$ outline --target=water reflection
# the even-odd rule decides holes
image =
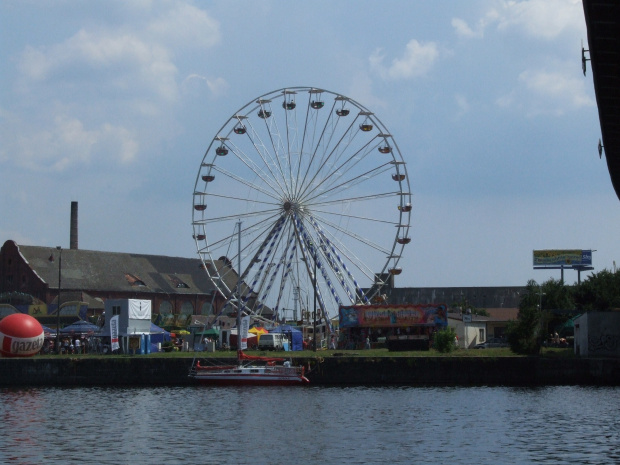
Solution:
[[[528,388],[309,387],[300,389],[280,388],[99,388],[0,390],[0,456],[10,463],[30,464],[209,463],[270,464],[311,463],[465,463],[488,464],[509,463],[620,463],[620,388],[569,387]]]

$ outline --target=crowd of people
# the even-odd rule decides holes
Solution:
[[[57,353],[62,355],[75,354],[100,353],[102,349],[100,338],[92,338],[82,335],[77,335],[73,336],[61,336],[58,347],[56,345],[56,337],[46,337],[40,352],[42,354],[52,354]]]

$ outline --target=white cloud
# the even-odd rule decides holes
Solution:
[[[66,41],[46,49],[36,50],[30,47],[21,55],[20,68],[26,78],[34,82],[59,78],[68,82],[79,80],[79,75],[88,71],[96,72],[95,80],[106,81],[118,92],[124,92],[147,88],[164,100],[175,100],[177,96],[177,89],[175,81],[177,70],[167,49],[159,44],[147,43],[137,36],[130,34],[118,34],[114,31],[89,32],[82,29]]]
[[[498,30],[514,28],[519,28],[531,36],[549,39],[556,37],[568,29],[581,30],[584,26],[582,0],[539,0],[517,1],[511,0],[501,2],[502,7],[500,16],[498,20]]]
[[[497,21],[499,17],[498,11],[494,8],[493,8],[486,12],[484,16],[478,20],[474,28],[472,29],[465,20],[458,18],[452,18],[451,24],[455,30],[456,34],[460,37],[469,39],[470,38],[483,38],[484,32],[488,25]]]
[[[393,80],[408,79],[426,74],[431,68],[438,56],[437,45],[433,42],[425,43],[421,43],[413,38],[407,45],[402,57],[399,59],[393,59],[391,65],[387,67],[383,65],[384,56],[382,54],[380,49],[376,50],[369,58],[371,68],[377,72],[383,79]]]
[[[525,1],[505,0],[499,0],[471,28],[465,20],[458,18],[453,18],[451,23],[457,35],[465,39],[482,38],[487,27],[493,24],[497,24],[497,30],[504,31],[515,29],[523,32],[528,36],[547,39],[552,39],[558,36],[566,30],[583,30],[584,26],[582,1],[578,0],[529,0]]]
[[[465,95],[460,94],[456,94],[458,95],[455,95],[455,100],[458,110],[457,115],[455,116],[460,117],[464,115],[464,114],[468,112],[470,108],[470,105]]]
[[[560,72],[552,72],[541,70],[534,71],[530,70],[526,70],[520,74],[519,80],[525,84],[527,88],[542,97],[545,97],[565,102],[576,108],[587,106],[591,106],[595,104],[585,92],[585,81],[575,76],[568,75]]]
[[[22,55],[18,67],[21,73],[26,77],[33,80],[41,80],[46,77],[52,64],[52,63],[42,51],[27,45]]]
[[[455,30],[458,36],[466,38],[482,38],[483,34],[483,29],[479,28],[475,31],[471,29],[467,23],[463,20],[459,18],[453,18],[451,23]]]
[[[226,94],[230,86],[227,81],[223,78],[219,77],[214,79],[209,79],[205,77],[198,74],[193,73],[186,77],[183,82],[183,86],[185,89],[189,89],[193,87],[193,83],[198,82],[197,88],[201,87],[203,84],[206,85],[209,90],[214,97],[220,97]]]
[[[139,144],[134,134],[128,129],[107,123],[95,128],[86,128],[82,120],[63,114],[55,117],[52,122],[44,127],[33,128],[18,121],[11,121],[9,126],[3,128],[3,139],[8,141],[8,145],[3,147],[0,159],[5,163],[10,162],[33,171],[64,171],[78,165],[87,165],[93,163],[93,159],[116,163],[127,164],[134,160],[139,149]],[[8,132],[13,132],[18,135],[14,137],[5,137]],[[8,157],[10,153],[18,153],[19,157]]]
[[[350,86],[347,91],[347,95],[359,102],[363,102],[365,107],[375,109],[385,109],[387,106],[387,102],[374,95],[372,88],[372,79],[366,74],[362,73],[352,74]]]
[[[515,94],[516,92],[514,90],[509,93],[501,96],[496,99],[495,103],[500,107],[506,108],[511,106],[514,103],[515,99]]]
[[[154,39],[168,43],[173,43],[178,46],[185,47],[195,47],[208,48],[217,44],[220,40],[219,23],[213,19],[204,11],[191,5],[180,3],[170,10],[166,11],[158,18],[150,23],[147,29]]]
[[[124,11],[123,21],[110,26],[104,22],[88,24],[73,30],[63,39],[45,45],[25,46],[17,59],[19,75],[15,84],[23,108],[36,107],[36,119],[22,116],[24,110],[19,110],[2,126],[3,146],[0,150],[0,160],[32,170],[64,170],[79,164],[116,162],[122,164],[132,163],[145,147],[157,147],[160,140],[175,132],[172,118],[180,101],[179,66],[189,53],[215,46],[220,40],[219,24],[205,11],[184,2],[171,1],[159,3],[131,4]],[[204,80],[212,94],[221,96],[229,86],[223,78]],[[156,126],[164,130],[153,131]]]
[[[560,115],[572,109],[595,106],[594,102],[587,92],[585,80],[581,79],[579,75],[570,71],[572,64],[556,64],[551,71],[544,69],[529,69],[520,73],[518,79],[519,85],[509,93],[496,99],[496,104],[503,107],[518,106],[526,109],[529,114],[549,114]]]

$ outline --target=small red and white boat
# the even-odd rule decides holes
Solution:
[[[248,355],[238,350],[238,365],[225,365],[203,366],[198,362],[190,374],[199,383],[207,385],[225,385],[288,386],[309,384],[309,380],[305,376],[305,370],[303,366],[299,367],[294,366],[283,358],[265,357]]]

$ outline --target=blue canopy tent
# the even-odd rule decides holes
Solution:
[[[56,334],[56,329],[52,329],[44,325],[42,325],[43,330],[46,337],[51,336]]]
[[[170,332],[169,332],[151,322],[150,333],[150,349],[151,353],[160,351],[161,343],[170,341],[171,339]]]
[[[102,329],[96,325],[83,320],[79,320],[61,329],[60,329],[59,333],[63,335],[71,335],[78,334],[83,335],[97,333]]]
[[[292,344],[291,350],[295,351],[303,351],[303,336],[301,331],[289,325],[282,325],[268,331],[271,333],[282,333],[288,336]]]
[[[171,340],[170,332],[169,332],[158,326],[153,323],[151,323],[150,333],[151,337],[150,338],[152,344],[163,343]]]

